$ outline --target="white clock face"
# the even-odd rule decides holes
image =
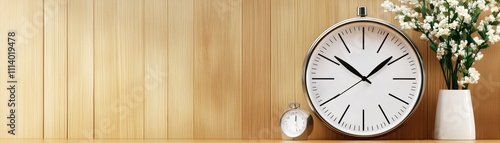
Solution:
[[[319,117],[330,127],[348,135],[360,137],[368,137],[377,136],[389,132],[404,122],[417,106],[422,95],[424,83],[424,72],[420,57],[410,41],[391,27],[371,20],[353,21],[333,26],[320,36],[311,49],[306,61],[304,80],[309,102]]]
[[[289,137],[297,137],[302,134],[305,130],[307,126],[307,119],[308,117],[303,114],[300,110],[293,109],[283,114],[281,120],[281,125],[280,125],[283,132],[283,133]]]

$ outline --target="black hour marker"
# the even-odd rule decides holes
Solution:
[[[335,64],[337,65],[341,65],[340,64],[328,58],[321,54],[317,54],[320,56]]]
[[[410,53],[408,53],[404,54],[404,55],[389,63],[387,64],[390,65],[404,57],[408,55]]]
[[[364,51],[365,47],[365,29],[363,26],[362,32],[363,36],[362,37],[362,48]]]
[[[351,105],[348,105],[345,110],[338,122],[339,125],[341,121],[346,113],[350,106]]]
[[[380,105],[380,103],[378,106],[381,111],[383,114],[387,122],[390,124],[390,123],[384,111]]]
[[[378,54],[381,48],[385,42],[389,34],[390,33],[387,33],[379,48],[377,51]]]
[[[311,78],[314,80],[334,80],[334,78]]]
[[[365,128],[365,114],[363,113],[365,113],[363,108],[362,113],[362,127],[364,132]]]
[[[409,103],[395,96],[390,93],[389,94],[390,96],[408,105],[409,105]]]
[[[338,35],[343,43],[348,52],[349,54],[350,52],[350,51],[343,39],[339,33]]]
[[[393,80],[416,80],[416,78],[393,78]]]

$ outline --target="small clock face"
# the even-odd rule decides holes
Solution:
[[[308,117],[302,113],[302,111],[296,109],[292,109],[287,112],[284,113],[281,118],[281,124],[280,126],[284,134],[288,136],[289,137],[297,137],[303,133],[304,133],[305,130],[307,126],[307,119]]]
[[[306,60],[304,80],[309,103],[318,116],[330,127],[345,134],[360,137],[371,137],[381,135],[394,129],[404,122],[417,106],[422,95],[424,84],[424,72],[420,56],[414,46],[408,38],[394,27],[374,19],[361,18],[365,20],[354,20],[332,26],[319,37],[313,45]]]

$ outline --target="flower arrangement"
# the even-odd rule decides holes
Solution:
[[[479,72],[473,67],[474,63],[482,59],[483,55],[480,50],[488,48],[490,44],[500,41],[500,13],[498,5],[500,0],[399,0],[399,5],[387,0],[381,4],[385,12],[392,12],[396,13],[396,18],[399,22],[402,29],[412,29],[422,33],[420,38],[428,41],[432,50],[436,52],[436,56],[440,63],[444,78],[448,89],[468,89],[468,84],[477,84],[480,77]],[[488,15],[478,22],[482,11],[488,12]]]

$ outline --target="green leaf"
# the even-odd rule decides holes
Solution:
[[[451,20],[452,21],[454,21],[458,18],[458,14],[455,14]]]
[[[474,27],[472,28],[470,33],[475,33],[477,30],[478,32],[477,28]]]
[[[476,8],[473,15],[472,14],[472,18],[471,22],[473,23],[477,22],[477,20],[482,10],[478,8]]]
[[[422,9],[419,7],[415,7],[414,10],[419,13],[422,13]]]
[[[421,12],[422,10],[421,14],[422,12],[422,17],[425,18],[427,13],[427,8],[424,4],[422,7],[422,8]]]
[[[479,46],[477,47],[480,49],[485,49],[489,47],[489,45],[485,43],[484,43]]]
[[[432,4],[430,4],[430,8],[433,9],[436,7]]]
[[[452,37],[459,36],[458,32],[454,30],[453,29],[450,33],[450,37]]]
[[[500,23],[500,21],[495,21],[490,23],[492,25],[499,25]]]
[[[411,20],[411,18],[406,16],[404,18],[404,22],[412,21]]]
[[[431,42],[430,47],[435,53],[437,50],[437,46],[433,43],[432,44]]]
[[[449,4],[450,3],[446,2],[442,4],[447,8],[449,8]]]

